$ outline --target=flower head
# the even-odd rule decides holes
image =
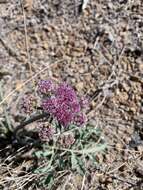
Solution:
[[[81,104],[79,99],[74,89],[69,85],[65,83],[61,83],[54,91],[53,95],[44,100],[42,103],[43,110],[51,114],[59,123],[65,127],[74,122],[76,114],[78,116],[81,111]],[[81,125],[83,122],[83,121],[80,121]],[[46,83],[45,81],[44,83]],[[82,118],[80,119],[82,120]]]
[[[57,103],[57,99],[55,97],[51,97],[47,99],[42,102],[42,105],[43,109],[51,114],[53,114],[58,111],[56,110],[58,105]]]
[[[39,128],[39,136],[41,139],[42,140],[46,141],[50,141],[53,137],[55,131],[53,130],[55,129],[50,126],[40,125]]]
[[[60,98],[61,99],[62,99],[67,102],[70,103],[75,102],[73,101],[77,101],[77,96],[73,88],[67,84],[65,83],[61,83],[63,84],[60,84],[56,91],[56,96]]]
[[[39,91],[42,93],[46,93],[45,94],[50,92],[54,90],[54,85],[52,81],[53,80],[41,80],[38,84]]]

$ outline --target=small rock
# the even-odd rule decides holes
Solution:
[[[79,82],[78,84],[77,82],[76,89],[80,91],[84,88],[84,83],[83,82]]]
[[[138,145],[137,148],[137,150],[143,153],[143,143],[142,145]]]

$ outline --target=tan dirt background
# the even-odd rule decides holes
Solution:
[[[0,80],[4,94],[4,98],[0,105],[0,118],[2,119],[5,104],[13,125],[17,125],[22,117],[21,111],[19,107],[19,103],[23,95],[30,92],[35,93],[36,84],[39,79],[53,78],[59,81],[65,80],[74,86],[82,94],[86,94],[94,98],[91,104],[91,110],[88,115],[90,120],[93,124],[102,128],[104,137],[109,144],[107,154],[98,156],[99,163],[101,163],[101,167],[99,171],[94,172],[92,178],[85,181],[85,189],[92,190],[105,189],[114,190],[143,189],[143,1],[141,0],[90,0],[85,10],[81,13],[78,12],[81,5],[81,1],[73,0],[23,0],[0,0]],[[67,189],[81,189],[81,185],[79,176],[72,176],[70,180],[74,186]],[[109,173],[116,177],[118,179],[109,178]],[[136,184],[132,187],[130,183]],[[56,188],[61,189],[62,185]]]

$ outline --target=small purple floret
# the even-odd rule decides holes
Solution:
[[[58,104],[57,103],[57,99],[55,97],[51,97],[43,101],[42,106],[44,110],[52,114],[54,114],[56,111]]]
[[[89,105],[89,99],[86,97],[84,96],[80,98],[80,104],[82,108],[87,108]]]
[[[74,119],[74,121],[77,126],[81,126],[85,124],[87,120],[86,116],[82,113],[80,113],[80,114],[75,116]]]
[[[38,84],[39,91],[42,93],[46,93],[45,94],[50,92],[54,90],[54,85],[52,81],[50,80],[41,80]]]

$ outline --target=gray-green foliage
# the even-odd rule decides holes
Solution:
[[[89,167],[91,167],[91,164],[93,169],[97,166],[98,166],[98,162],[96,158],[96,155],[100,153],[104,153],[104,152],[106,148],[106,144],[101,135],[101,130],[90,125],[85,126],[87,127],[79,128],[73,125],[71,125],[69,129],[66,131],[61,131],[60,129],[60,133],[54,137],[53,136],[53,141],[50,143],[43,143],[42,150],[36,150],[35,155],[38,159],[39,163],[43,163],[43,165],[38,167],[34,172],[40,174],[41,178],[40,179],[41,184],[44,186],[48,187],[50,189],[54,183],[57,175],[58,175],[58,172],[66,171],[66,170],[78,173],[78,174],[83,175],[88,172]],[[59,144],[59,139],[61,135],[65,135],[71,133],[74,135],[75,141],[73,144],[68,147],[63,147],[63,146]]]

